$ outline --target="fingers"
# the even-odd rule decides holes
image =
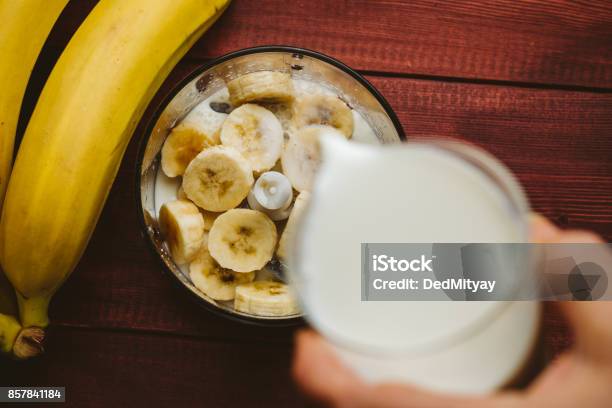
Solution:
[[[478,396],[474,397],[450,395],[428,391],[414,386],[401,384],[383,384],[375,386],[371,386],[361,393],[360,400],[353,405],[348,405],[354,407],[405,408],[523,408],[530,408],[524,403],[526,402],[520,394],[511,392],[503,392],[486,396]]]
[[[545,217],[540,214],[536,213],[532,213],[529,220],[530,226],[530,241],[536,243],[541,243],[550,242],[557,238],[562,231],[557,227]]]
[[[546,369],[536,380],[529,389],[526,398],[530,405],[534,407],[579,407],[600,408],[609,407],[612,396],[612,389],[610,385],[612,378],[610,371],[583,358],[574,351],[562,355],[550,364]]]
[[[335,406],[341,406],[347,395],[358,394],[363,384],[359,378],[348,368],[342,364],[328,344],[321,337],[311,330],[297,332],[293,368],[293,375],[295,379],[305,393],[320,400]]]
[[[301,331],[296,337],[296,349],[294,358],[293,375],[305,393],[336,407],[425,408],[522,408],[540,406],[561,406],[565,404],[580,401],[598,402],[606,400],[605,387],[597,386],[599,394],[592,396],[583,393],[594,388],[588,385],[603,381],[600,374],[604,371],[608,372],[612,362],[612,327],[609,323],[612,312],[612,302],[567,302],[560,304],[576,331],[578,349],[559,361],[545,372],[526,393],[503,392],[489,396],[471,397],[443,395],[402,384],[373,385],[364,383],[356,374],[339,360],[334,351],[321,337],[311,331]],[[535,214],[530,219],[532,243],[557,243],[602,242],[600,237],[588,231],[563,231],[542,216]],[[596,364],[607,369],[591,369]]]
[[[576,334],[576,345],[580,354],[594,360],[607,363],[612,362],[612,326],[609,321],[612,314],[612,302],[559,302],[560,307],[569,320]],[[577,230],[560,230],[544,217],[538,214],[534,214],[530,217],[532,242],[549,243],[602,243],[603,239],[591,231]]]
[[[602,243],[603,241],[601,237],[591,231],[581,230],[561,230],[545,217],[537,213],[532,213],[529,220],[530,226],[530,241],[536,243]]]
[[[591,361],[596,364],[611,367],[612,363],[612,302],[598,301],[590,302],[586,301],[582,302],[576,301],[574,302],[560,302],[559,306],[568,319],[572,327],[576,337],[575,348],[578,355]]]
[[[340,361],[325,340],[312,331],[302,331],[296,335],[296,350],[294,358],[293,373],[295,379],[305,393],[334,407],[346,407],[363,408],[367,407],[390,408],[508,408],[519,407],[522,400],[518,395],[507,393],[484,397],[459,397],[439,394],[423,390],[416,387],[402,384],[393,384],[373,385],[364,383],[347,367]]]

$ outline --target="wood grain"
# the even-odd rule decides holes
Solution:
[[[37,360],[23,363],[8,362],[0,372],[0,384],[18,386],[66,386],[67,406],[80,408],[117,406],[126,407],[213,407],[217,408],[243,406],[264,407],[300,407],[309,406],[305,399],[299,396],[290,376],[291,347],[272,344],[254,344],[247,342],[240,344],[204,341],[194,338],[170,336],[154,336],[135,333],[72,329],[54,327],[49,332],[46,354]]]
[[[583,92],[525,88],[391,78],[370,77],[372,81],[391,102],[409,137],[455,137],[470,141],[484,148],[496,156],[516,174],[525,188],[533,208],[557,221],[564,227],[593,229],[612,241],[612,120],[612,95]]]
[[[212,58],[237,49],[258,45],[284,44],[309,48],[331,55],[360,70],[407,74],[578,86],[612,88],[612,3],[604,1],[585,2],[496,0],[487,2],[477,1],[401,1],[329,0],[283,3],[276,0],[234,0],[225,14],[207,35],[197,43],[189,55],[193,58]],[[63,25],[52,38],[53,42],[62,43],[74,28],[74,22],[83,18],[96,1],[78,0],[71,3],[66,13],[69,24]]]

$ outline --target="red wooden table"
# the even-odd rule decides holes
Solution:
[[[287,44],[314,49],[337,58],[359,70],[381,90],[396,111],[409,137],[451,136],[470,140],[494,153],[516,173],[526,188],[533,207],[564,227],[582,227],[596,230],[612,242],[612,3],[605,1],[390,1],[315,1],[235,0],[226,13],[177,66],[155,98],[157,103],[177,80],[204,61],[236,49],[263,44]],[[257,406],[308,406],[293,384],[289,373],[294,329],[260,328],[229,321],[203,310],[186,298],[163,273],[143,238],[136,215],[134,176],[136,146],[152,109],[148,110],[126,155],[103,214],[86,253],[74,274],[53,301],[46,355],[34,361],[0,366],[0,384],[67,386],[68,405],[80,407],[133,406],[236,406],[241,403]],[[23,111],[22,129],[46,76],[69,37],[96,2],[74,0],[64,12],[45,48],[34,72]],[[549,354],[557,353],[572,342],[564,322],[551,304],[545,315],[545,343]]]

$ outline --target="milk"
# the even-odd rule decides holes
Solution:
[[[438,390],[471,393],[487,392],[504,384],[516,373],[529,353],[537,330],[538,305],[527,302],[403,302],[391,301],[369,302],[361,301],[361,243],[370,242],[432,243],[437,242],[524,242],[526,233],[521,215],[513,210],[509,199],[495,183],[475,167],[442,148],[423,144],[389,147],[369,147],[338,141],[324,142],[324,162],[317,179],[309,207],[301,223],[290,271],[309,321],[338,348],[340,355],[367,379],[373,381],[407,381]]]

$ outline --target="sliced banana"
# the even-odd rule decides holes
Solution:
[[[222,213],[218,212],[213,212],[201,209],[200,210],[200,211],[203,217],[204,223],[204,228],[206,231],[210,231],[214,222]]]
[[[232,147],[239,151],[250,163],[255,172],[263,172],[273,167],[280,156],[283,143],[283,129],[280,122],[272,112],[260,106],[253,104],[245,104],[231,112],[223,124],[220,135],[220,140],[223,145]]]
[[[238,206],[247,196],[254,181],[251,167],[248,161],[235,149],[225,146],[216,146],[207,149],[198,154],[187,167],[183,179],[183,189],[186,196],[198,206],[206,210],[216,212],[224,211]]]
[[[220,212],[214,212],[205,210],[201,208],[198,208],[203,217],[204,223],[204,227],[205,231],[209,231],[211,229],[215,219],[222,213]],[[177,198],[183,200],[189,200],[184,191],[182,184],[178,189],[177,194]]]
[[[286,262],[288,255],[290,249],[298,226],[299,221],[310,199],[310,193],[307,191],[302,191],[296,198],[284,230],[280,238],[276,254],[282,261]]]
[[[312,125],[324,125],[333,127],[341,133],[347,138],[351,138],[354,126],[352,111],[338,96],[318,94],[306,96],[297,100],[294,105],[294,118],[297,128]]]
[[[249,209],[233,209],[222,214],[215,220],[209,234],[208,248],[212,257],[223,267],[239,272],[248,272],[260,269],[271,259],[277,242],[277,233],[275,224],[262,212]]]
[[[295,189],[299,191],[310,190],[314,181],[314,178],[320,164],[320,152],[319,139],[322,137],[344,137],[341,133],[335,129],[329,126],[317,125],[312,125],[300,129],[299,131],[290,137],[285,146],[281,155],[281,161],[283,172],[288,178]]]
[[[272,281],[257,281],[240,285],[236,287],[234,303],[235,309],[242,312],[262,316],[283,316],[292,315],[300,313],[299,306],[295,296],[291,291],[288,285],[280,282]]]
[[[188,200],[187,196],[186,195],[182,186],[183,185],[180,185],[177,191],[177,195],[176,193],[177,199],[184,200]]]
[[[228,115],[211,110],[209,103],[200,103],[171,131],[164,144],[161,151],[161,163],[162,169],[167,176],[174,177],[182,175],[188,165],[193,159],[199,153],[207,147],[216,145],[220,143],[219,135],[222,124]]]
[[[183,200],[175,200],[164,204],[160,209],[159,220],[160,231],[168,246],[171,254],[174,260],[177,264],[185,264],[193,260],[202,246],[205,238],[203,218],[198,209],[193,203]]]
[[[226,301],[234,299],[235,295],[235,290],[238,285],[248,283],[253,281],[255,277],[255,272],[243,273],[238,273],[222,267],[214,260],[207,249],[202,249],[191,263],[189,267],[190,278],[195,286],[205,294],[215,300]]]
[[[288,73],[284,73],[275,71],[260,71],[243,75],[227,83],[230,101],[233,105],[237,106],[247,102],[257,101],[258,102],[291,102],[294,98],[294,89],[291,77]]]

